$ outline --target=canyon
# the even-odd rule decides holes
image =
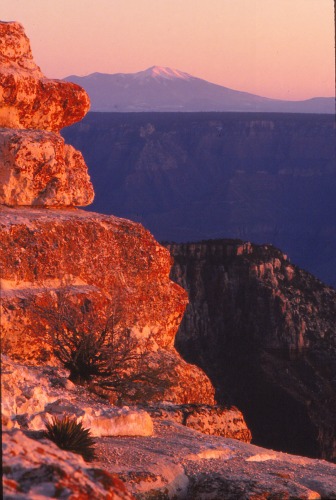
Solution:
[[[167,248],[157,242],[152,234],[139,223],[112,215],[99,214],[78,208],[92,204],[94,191],[85,161],[80,152],[66,143],[60,134],[60,129],[83,118],[89,107],[89,99],[84,90],[74,84],[46,78],[33,60],[29,42],[20,23],[0,23],[0,299],[3,486],[4,497],[10,499],[38,498],[183,499],[222,498],[251,500],[255,498],[334,498],[336,494],[335,465],[329,462],[269,450],[250,444],[252,436],[243,414],[233,403],[215,404],[227,390],[227,385],[221,386],[208,367],[189,363],[178,353],[184,349],[177,335],[188,301],[187,292],[170,277],[174,253],[178,264],[178,247]],[[61,312],[59,300],[63,297],[80,318],[90,314],[90,335],[100,335],[111,307],[117,307],[119,332],[136,340],[139,353],[145,348],[150,352],[150,365],[167,361],[169,385],[151,398],[140,394],[136,401],[128,393],[123,400],[98,389],[93,384],[73,384],[68,367],[61,365],[54,342],[58,327],[52,320]],[[277,320],[283,328],[271,333],[266,343],[267,349],[287,349],[293,357],[306,348],[315,347],[327,370],[334,374],[334,338],[327,313],[335,318],[333,290],[306,278],[306,282],[315,300],[308,304],[297,290],[306,274],[293,266],[277,251],[268,262],[263,250],[248,243],[233,244],[234,250],[224,250],[234,257],[249,256],[248,272],[260,285],[258,291],[266,324],[274,327]],[[45,425],[52,417],[73,417],[88,428],[95,441],[96,455],[91,465],[79,455],[59,448],[44,435]],[[321,425],[318,411],[309,414],[313,432],[316,426],[322,433],[320,456],[332,458],[334,450],[333,427],[329,447],[324,442],[327,427]],[[323,377],[315,373],[311,379],[321,389],[311,406],[320,403],[321,394],[329,395],[326,425],[334,409],[332,397],[324,391]],[[291,283],[294,300],[288,300],[281,281]],[[257,329],[253,335],[256,350],[263,341],[263,332]],[[271,305],[277,305],[278,316],[274,316],[268,303],[269,295],[274,299]],[[237,279],[229,271],[234,299]],[[73,331],[63,319],[62,327],[70,337]],[[196,327],[200,320],[197,311],[191,321]],[[259,319],[251,314],[250,325],[259,324]],[[320,315],[315,312],[325,300],[326,304]],[[195,302],[193,295],[189,293],[191,308]],[[254,252],[263,257],[253,262]],[[214,344],[217,336],[208,331]],[[195,280],[196,287],[203,286],[201,280]],[[199,332],[195,327],[195,347]],[[280,323],[285,310],[287,320]],[[203,359],[208,362],[205,349]]]
[[[270,243],[281,249],[297,264],[330,285],[336,287],[336,200],[334,196],[336,185],[335,121],[332,115],[306,115],[263,113],[89,113],[81,122],[61,131],[66,140],[81,150],[88,165],[96,193],[96,198],[92,206],[95,210],[141,222],[160,241],[186,242],[222,238],[237,238],[262,244]]]

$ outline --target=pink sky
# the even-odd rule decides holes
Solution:
[[[1,0],[1,21],[17,20],[23,24],[30,39],[35,59],[45,74],[50,77],[61,78],[72,74],[85,75],[96,71],[105,73],[136,72],[154,65],[171,67],[227,87],[269,97],[288,99],[304,99],[317,96],[333,96],[335,91],[334,0],[53,0]]]

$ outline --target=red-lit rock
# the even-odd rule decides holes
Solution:
[[[81,154],[69,145],[65,145],[62,137],[58,134],[50,132],[37,130],[24,130],[2,129],[0,133],[0,204],[14,205],[57,206],[84,206],[89,204],[93,201],[94,193],[88,174],[87,167]]]
[[[85,499],[94,498],[98,500],[130,500],[134,498],[127,490],[123,482],[116,476],[96,467],[92,467],[79,455],[59,449],[55,444],[46,439],[38,441],[29,437],[19,430],[16,429],[2,433],[3,452],[3,489],[5,498],[14,498],[18,499],[31,498],[47,499],[52,498],[80,498]]]
[[[53,131],[57,131],[82,119],[87,112],[90,106],[89,98],[84,89],[75,84],[46,78],[33,60],[29,42],[22,26],[16,22],[0,22],[0,127],[12,128],[41,129]]]
[[[166,403],[160,403],[158,404],[144,407],[149,414],[155,419],[162,420],[169,420],[193,429],[204,434],[219,436],[235,439],[245,442],[250,443],[252,438],[251,432],[248,428],[241,412],[235,407],[226,407],[218,405],[185,404],[181,405],[174,405]]]
[[[44,363],[51,360],[50,347],[45,341],[43,326],[31,305],[31,299],[37,297],[41,306],[66,281],[71,282],[73,294],[92,301],[98,309],[103,310],[111,297],[117,297],[122,311],[121,323],[140,339],[153,338],[153,350],[160,349],[167,351],[167,355],[175,357],[178,381],[165,395],[165,399],[178,403],[199,403],[214,404],[214,390],[209,380],[200,369],[183,361],[173,348],[175,336],[187,302],[186,292],[169,279],[171,260],[169,252],[155,241],[152,235],[139,224],[124,219],[76,210],[55,210],[1,207],[0,212],[0,235],[1,297],[2,343],[4,351],[18,359],[35,363]]]
[[[174,385],[163,396],[170,401],[214,403],[214,390],[209,380],[201,370],[183,361],[173,347],[175,335],[187,302],[186,293],[169,279],[171,259],[168,251],[159,245],[148,231],[138,224],[126,220],[75,210],[72,206],[89,204],[93,198],[93,191],[82,155],[64,142],[57,132],[61,128],[82,118],[88,109],[89,102],[86,93],[76,85],[46,79],[33,61],[29,43],[21,25],[17,23],[0,23],[0,127],[4,127],[0,132],[0,211],[1,323],[3,350],[12,356],[29,363],[55,363],[50,342],[46,342],[46,332],[53,328],[36,311],[36,307],[45,308],[55,307],[55,295],[65,284],[71,287],[71,296],[78,310],[86,300],[95,306],[94,328],[99,328],[99,320],[111,301],[117,301],[122,311],[119,327],[130,330],[142,345],[150,343],[149,351],[153,353],[153,363],[158,362],[161,350],[175,364]],[[29,209],[29,205],[50,208]]]

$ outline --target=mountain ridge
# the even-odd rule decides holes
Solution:
[[[194,76],[180,70],[161,66],[153,66],[145,70],[134,73],[117,73],[113,74],[96,72],[85,76],[70,75],[63,80],[79,84],[86,90],[91,99],[91,111],[139,112],[156,111],[162,112],[169,111],[176,111],[195,112],[199,111],[264,112],[335,113],[335,99],[331,97],[314,97],[306,100],[290,101],[265,97],[242,91],[235,90]]]

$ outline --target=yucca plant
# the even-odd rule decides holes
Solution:
[[[77,423],[77,419],[65,416],[61,419],[54,417],[52,418],[52,422],[47,422],[46,425],[47,431],[45,431],[45,437],[51,440],[61,449],[82,455],[86,461],[91,461],[95,458],[94,446],[95,442],[90,434],[90,430],[84,428],[81,422]]]

